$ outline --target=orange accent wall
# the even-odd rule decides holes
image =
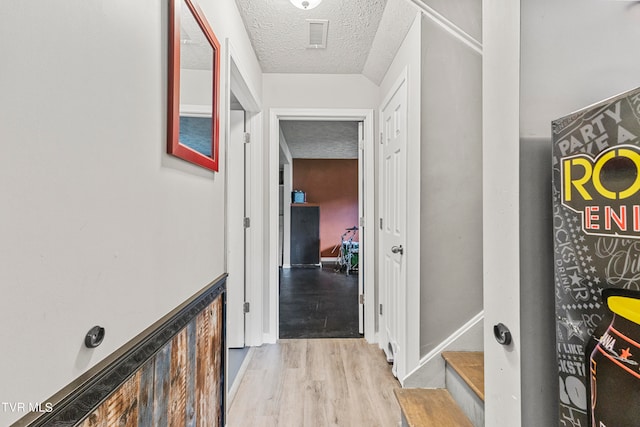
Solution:
[[[332,250],[340,241],[340,237],[346,229],[358,224],[358,159],[293,159],[293,189],[306,192],[306,203],[320,206],[320,245],[322,257],[338,257],[338,247],[332,254]],[[357,234],[354,240],[358,240],[359,234]]]

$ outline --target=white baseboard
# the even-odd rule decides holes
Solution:
[[[419,365],[407,375],[402,383],[404,387],[435,388],[445,388],[445,363],[440,354],[445,351],[483,351],[483,337],[484,333],[483,329],[484,311],[482,311],[475,316],[443,341],[420,360]]]
[[[262,343],[265,344],[275,344],[277,341],[277,339],[275,335],[270,333],[263,333],[263,339]]]
[[[326,263],[324,262],[330,263],[334,263],[338,261],[338,257],[322,257],[321,260],[322,263]]]
[[[236,395],[240,384],[252,359],[255,347],[250,347],[240,367],[232,385],[227,393],[227,412],[231,405]]]

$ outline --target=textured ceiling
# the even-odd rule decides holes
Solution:
[[[388,0],[386,7],[379,25],[378,31],[371,47],[368,58],[361,73],[379,86],[413,22],[415,20],[418,9],[411,3],[405,0]]]
[[[305,11],[296,8],[287,0],[235,0],[263,72],[272,73],[362,74],[379,85],[419,11],[409,0],[325,0],[315,9]],[[281,121],[281,128],[293,158],[357,158],[357,124],[352,122],[286,121]],[[308,39],[306,19],[325,19],[329,20],[327,49],[307,49],[306,44]]]
[[[280,121],[281,130],[293,158],[305,158],[324,159],[328,158],[349,159],[358,158],[358,122],[334,121]]]
[[[302,10],[295,7],[287,0],[235,0],[264,73],[300,73],[357,74],[362,72],[384,11],[387,0],[323,0],[321,4],[312,10]],[[306,19],[328,19],[327,49],[307,49],[306,45],[308,40]]]

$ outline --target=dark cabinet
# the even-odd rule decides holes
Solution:
[[[291,265],[320,265],[320,217],[319,206],[300,206],[292,205],[291,210]]]

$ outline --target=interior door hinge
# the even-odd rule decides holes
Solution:
[[[379,314],[382,315],[383,315],[383,306],[381,303],[379,306]]]
[[[251,141],[251,134],[249,133],[244,133],[244,142],[245,144],[249,144]]]
[[[250,219],[249,217],[245,217],[243,221],[244,228],[250,228]]]
[[[359,225],[360,227],[364,227],[365,225],[365,219],[364,217],[360,217],[359,220]]]
[[[364,305],[365,297],[364,299],[364,294],[360,294],[359,297],[359,304]]]
[[[380,132],[380,144],[383,144],[384,135],[383,132]]]
[[[250,311],[250,303],[248,302],[244,302],[243,307],[243,312],[245,313],[249,313]]]
[[[379,226],[382,231],[383,228],[383,218],[380,218],[379,221]]]

